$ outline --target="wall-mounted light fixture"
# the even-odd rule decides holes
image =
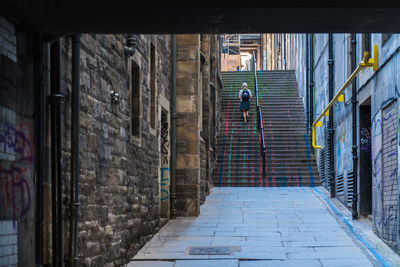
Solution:
[[[126,55],[129,56],[131,56],[135,54],[137,46],[137,43],[138,39],[136,34],[130,34],[126,35],[126,45],[124,50]]]
[[[120,95],[119,93],[115,91],[111,91],[110,94],[111,99],[112,103],[119,103],[120,101]]]

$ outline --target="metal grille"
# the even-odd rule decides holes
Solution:
[[[328,163],[328,157],[326,148],[322,148],[320,152],[320,160],[319,167],[321,184],[329,191],[330,191],[330,180],[328,175],[328,171],[327,167],[329,166]]]
[[[344,194],[344,175],[342,174],[338,174],[340,175],[337,175],[336,179],[336,183],[337,185],[336,190],[337,196],[340,196]]]
[[[319,164],[320,180],[322,185],[327,188],[327,181],[326,177],[325,162],[326,156],[325,152],[325,148],[322,148],[320,151],[320,159]]]
[[[327,138],[326,153],[326,175],[329,186],[328,186],[330,191],[330,188],[331,176],[333,180],[334,178],[334,166],[331,166],[331,164],[334,164],[333,159],[331,159],[331,156],[333,156],[330,150],[331,150],[331,142],[333,142],[334,141],[329,138]],[[327,129],[326,131],[326,136],[330,137],[329,136],[329,133]],[[328,129],[328,127],[325,128]]]
[[[348,189],[347,196],[347,204],[348,208],[350,208],[352,207],[354,184],[354,173],[352,172],[348,172],[347,179],[347,191]]]

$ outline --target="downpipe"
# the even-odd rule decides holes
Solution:
[[[80,51],[81,47],[80,34],[75,34],[72,38],[72,76],[71,117],[72,121],[71,134],[71,169],[70,192],[70,197],[69,210],[70,214],[69,245],[69,253],[68,258],[66,261],[68,267],[74,267],[78,266],[78,212],[80,203],[79,202],[79,167],[79,127],[80,123],[79,119],[80,101]]]
[[[334,167],[334,141],[333,143],[334,138],[333,111],[333,107],[331,107],[329,111],[328,132],[329,159],[329,166],[328,173],[330,181],[330,194],[331,198],[335,198],[336,196],[335,174]],[[333,47],[333,34],[330,33],[328,38],[329,54],[328,62],[329,72],[329,83],[328,87],[329,93],[329,103],[333,99],[334,95],[334,88],[333,84],[334,80],[334,70]]]
[[[45,90],[46,86],[45,71],[45,50],[46,46],[42,38],[39,34],[35,36],[34,45],[35,49],[34,68],[34,77],[35,96],[34,100],[35,104],[35,114],[34,118],[35,136],[35,164],[36,188],[35,233],[35,261],[38,266],[42,266],[43,262],[43,189],[45,170],[45,141],[44,136],[45,128],[44,124],[46,119],[45,115],[46,111],[45,100]]]
[[[308,83],[309,88],[309,92],[310,96],[309,95],[310,103],[310,111],[309,109],[310,115],[310,124],[312,124],[314,120],[314,59],[313,55],[314,43],[313,37],[314,39],[314,34],[309,34],[309,65],[310,69],[309,78],[309,85]],[[313,155],[314,155],[315,151],[311,143],[310,146],[310,150]]]
[[[52,226],[53,258],[53,266],[62,267],[63,263],[63,222],[62,179],[61,150],[62,150],[61,129],[61,106],[63,103],[63,96],[61,93],[61,57],[60,40],[56,39],[51,45],[50,52],[50,66],[51,110],[51,177],[52,205]]]
[[[310,116],[310,92],[308,84],[309,84],[310,67],[309,56],[309,34],[306,34],[306,61],[305,59],[306,65],[306,108],[306,112],[307,130],[307,134],[310,135],[311,131],[311,124],[312,124]]]
[[[352,219],[359,219],[358,204],[358,158],[357,135],[357,90],[356,79],[354,79],[352,83],[352,144],[353,166],[353,187],[352,210]],[[356,34],[351,34],[351,67],[353,72],[357,66],[356,59],[356,47],[357,43],[356,38]],[[370,43],[370,41],[367,42]],[[369,45],[368,48],[369,51]]]
[[[170,215],[172,219],[177,218],[176,203],[176,121],[177,117],[176,108],[176,63],[177,57],[176,52],[177,50],[176,37],[175,33],[172,37],[172,57],[173,57],[172,61],[173,66],[172,67],[172,102],[171,125],[171,133],[172,131],[171,138],[171,166],[170,179],[171,177],[170,191],[171,199],[170,197],[171,205]]]

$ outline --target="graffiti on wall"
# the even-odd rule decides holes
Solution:
[[[346,147],[345,140],[346,142],[346,137],[345,126],[341,125],[337,127],[338,132],[337,135],[337,139],[336,143],[337,151],[336,157],[337,163],[337,173],[344,173],[344,169],[345,167],[343,163],[346,162],[345,156],[345,152],[342,148]]]
[[[16,161],[27,163],[32,163],[33,159],[33,145],[31,137],[32,137],[32,125],[29,123],[20,124],[16,126],[7,122],[0,122],[0,159]]]
[[[373,218],[376,229],[381,233],[382,229],[383,216],[382,189],[382,131],[381,114],[380,110],[375,116],[372,122],[371,137],[372,168],[372,184],[373,188],[372,193],[373,194],[372,199]]]
[[[0,185],[1,207],[4,211],[10,209],[12,210],[13,218],[14,221],[26,215],[30,208],[31,204],[31,195],[30,188],[28,183],[27,176],[28,169],[18,167],[13,164],[6,168],[0,165]]]
[[[360,130],[360,150],[365,152],[367,155],[371,156],[371,127],[362,127]],[[365,115],[365,121],[369,121],[371,120],[370,115],[371,114],[367,113]]]
[[[397,110],[396,101],[383,109],[382,123],[383,141],[382,149],[383,165],[382,175],[383,187],[383,205],[384,209],[382,227],[383,225],[382,233],[383,237],[390,240],[396,240],[398,236],[398,191],[397,168],[397,124]]]
[[[34,183],[31,178],[31,167],[34,158],[33,129],[32,123],[28,122],[16,123],[16,116],[14,112],[4,108],[0,110],[0,204],[0,209],[4,215],[11,214],[12,218],[14,222],[27,214],[31,207],[32,194],[30,185]]]
[[[161,115],[161,143],[160,141],[161,147],[161,169],[160,167],[161,175],[161,202],[165,201],[169,199],[170,170],[169,165],[169,131],[168,114],[163,108]]]

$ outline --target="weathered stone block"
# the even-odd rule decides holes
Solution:
[[[196,96],[192,95],[178,95],[177,98],[177,112],[180,113],[187,113],[198,112],[198,100]]]
[[[178,154],[177,157],[176,168],[179,169],[196,169],[200,168],[200,163],[199,154]]]
[[[191,46],[189,45],[198,46],[200,45],[200,35],[196,34],[180,34],[176,36],[178,47]]]

